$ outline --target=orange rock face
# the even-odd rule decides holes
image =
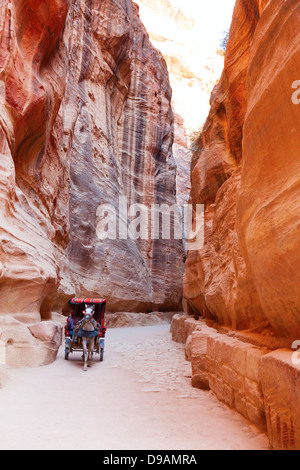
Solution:
[[[212,92],[210,113],[203,129],[201,144],[195,159],[192,174],[192,185],[191,196],[194,204],[205,204],[205,244],[199,252],[189,252],[184,278],[184,295],[192,310],[233,328],[244,329],[254,327],[264,321],[264,317],[253,281],[240,250],[236,226],[236,207],[240,184],[242,160],[242,137],[246,106],[246,91],[245,87],[251,43],[258,19],[258,8],[255,2],[248,2],[248,9],[244,8],[244,2],[237,2],[235,9],[225,60],[225,67],[219,83]]]
[[[189,254],[184,279],[184,295],[191,309],[234,329],[272,328],[280,343],[290,346],[295,339],[299,337],[300,317],[298,310],[298,281],[299,263],[297,221],[299,217],[299,160],[297,156],[299,147],[299,136],[297,132],[300,116],[299,109],[292,101],[292,84],[296,79],[300,53],[297,45],[298,31],[295,26],[299,18],[299,5],[295,2],[258,2],[252,1],[236,3],[226,55],[224,71],[219,84],[212,93],[210,113],[203,130],[203,149],[198,154],[192,175],[192,198],[194,203],[206,204],[206,233],[204,246],[200,252]],[[288,37],[296,38],[294,46],[288,44]]]
[[[197,340],[202,349],[203,338],[194,334],[196,356],[192,359],[196,386],[203,386],[203,374],[208,373],[210,387],[220,399],[238,411],[257,425],[266,425],[271,444],[276,449],[299,449],[300,414],[297,405],[299,401],[299,362],[293,362],[292,346],[300,339],[300,297],[299,282],[300,262],[299,253],[300,179],[299,148],[300,107],[298,101],[300,51],[299,37],[300,6],[298,1],[273,0],[261,2],[254,0],[238,1],[235,7],[226,55],[223,75],[211,98],[211,110],[199,142],[200,149],[194,159],[191,194],[193,203],[205,204],[205,241],[202,250],[189,253],[184,276],[184,295],[188,311],[204,317],[222,333],[219,340],[207,338],[206,356],[197,352]],[[247,375],[238,359],[246,347],[245,342],[259,347],[256,365],[256,376],[254,381]],[[238,363],[236,369],[231,367],[232,358]],[[237,377],[243,381],[244,389],[236,382]],[[228,345],[232,350],[232,357],[228,355]],[[232,369],[240,375],[232,374]]]
[[[300,137],[298,129],[300,125],[300,106],[292,102],[292,85],[299,76],[300,51],[299,42],[300,34],[299,30],[300,10],[299,1],[274,1],[265,8],[254,37],[249,61],[247,83],[247,112],[245,118],[243,146],[243,169],[237,209],[237,227],[243,254],[256,287],[264,313],[278,336],[283,336],[288,339],[287,345],[290,347],[293,341],[300,338],[300,292],[299,288],[300,274],[300,236],[299,229],[300,207],[300,164],[299,159]],[[288,40],[293,37],[293,44]]]

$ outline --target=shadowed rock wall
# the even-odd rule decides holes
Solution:
[[[137,8],[131,1],[97,0],[24,0],[20,1],[2,0],[0,7],[0,225],[1,236],[0,257],[1,278],[0,283],[1,305],[0,313],[5,316],[6,332],[8,319],[31,325],[42,320],[50,322],[52,308],[60,312],[70,295],[106,296],[109,309],[131,311],[176,310],[181,306],[181,275],[183,267],[182,241],[140,240],[99,240],[96,233],[98,221],[96,214],[99,204],[109,203],[118,210],[119,196],[126,196],[129,204],[176,203],[176,173],[172,154],[173,132],[173,116],[171,106],[171,93],[165,61],[150,43],[147,33],[139,18]]]
[[[119,197],[127,197],[128,205],[141,204],[149,207],[153,204],[167,204],[171,206],[176,202],[176,173],[172,154],[173,132],[173,115],[171,107],[171,92],[166,64],[160,53],[153,48],[138,15],[137,9],[131,2],[95,1],[90,5],[87,1],[84,15],[80,15],[76,3],[69,20],[77,35],[70,38],[72,44],[66,92],[62,109],[64,116],[64,133],[70,157],[70,241],[67,251],[67,260],[60,291],[69,295],[70,289],[91,296],[101,295],[107,297],[109,310],[149,311],[158,309],[171,310],[179,308],[181,300],[180,278],[183,264],[182,241],[146,240],[107,240],[101,243],[96,236],[97,222],[96,214],[99,204],[109,203],[119,212]],[[72,287],[65,289],[66,279]]]

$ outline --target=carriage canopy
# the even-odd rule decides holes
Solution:
[[[98,353],[100,357],[100,361],[103,361],[104,347],[104,340],[106,331],[104,314],[105,316],[106,303],[106,299],[96,298],[82,298],[84,297],[76,298],[70,298],[68,302],[69,306],[69,315],[65,327],[65,359],[67,360],[70,352],[77,351],[83,351],[82,339],[80,333],[80,328],[77,334],[76,332],[81,326],[81,321],[84,317],[86,308],[88,306],[93,306],[94,308],[93,318],[98,324],[95,330],[98,333],[94,340],[94,352]]]
[[[83,304],[81,303],[88,304],[102,304],[106,303],[106,299],[92,298],[71,298],[69,301],[70,306],[72,303],[73,305],[78,304]]]
[[[81,318],[84,316],[83,312],[85,309],[85,305],[95,305],[94,316],[95,320],[100,323],[103,328],[104,326],[104,317],[106,305],[106,299],[94,298],[71,298],[68,302],[71,309],[73,308],[75,311],[75,316],[80,316]]]

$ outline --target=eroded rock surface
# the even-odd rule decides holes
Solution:
[[[97,233],[97,207],[102,204],[110,204],[118,210],[120,196],[127,197],[129,204],[172,204],[176,202],[176,174],[172,151],[174,121],[171,105],[171,92],[166,64],[160,53],[154,49],[140,20],[137,7],[129,0],[118,2],[111,0],[74,1],[60,0],[4,0],[0,7],[0,221],[1,313],[23,324],[26,337],[29,324],[36,332],[40,319],[50,321],[53,303],[57,312],[64,307],[66,299],[74,295],[106,297],[111,311],[131,311],[176,310],[181,308],[181,275],[183,267],[182,240],[99,240]]]
[[[252,0],[246,2],[237,0],[235,7],[225,60],[225,67],[220,81],[211,96],[211,109],[201,137],[200,148],[194,160],[192,175],[192,199],[194,204],[205,204],[205,242],[201,251],[189,253],[184,278],[184,296],[191,311],[203,315],[221,325],[240,330],[251,330],[260,333],[268,331],[277,338],[277,344],[289,347],[300,335],[299,288],[299,235],[296,229],[299,217],[299,135],[296,130],[299,126],[300,108],[292,102],[292,85],[295,80],[299,61],[298,28],[300,9],[298,2],[274,0],[263,2]],[[287,40],[293,36],[293,45]]]
[[[172,91],[172,104],[175,115],[175,130],[173,150],[174,157],[177,168],[177,199],[179,204],[188,204],[191,184],[190,179],[190,170],[192,153],[190,147],[193,133],[203,126],[209,109],[209,101],[211,90],[219,79],[223,66],[224,60],[222,54],[204,40],[199,33],[201,26],[197,21],[196,14],[187,8],[185,2],[180,2],[165,0],[135,0],[139,7],[140,16],[146,27],[152,43],[162,54],[168,66]]]
[[[299,35],[300,6],[298,1],[271,0],[267,1],[237,0],[226,53],[224,70],[220,81],[211,96],[211,109],[202,134],[198,140],[198,150],[194,156],[193,163],[191,196],[194,204],[205,204],[205,241],[201,251],[189,253],[184,276],[184,294],[187,312],[203,317],[219,331],[219,338],[207,336],[206,344],[203,348],[203,336],[196,331],[190,340],[191,355],[194,385],[213,390],[216,396],[262,429],[266,429],[272,445],[275,449],[299,449],[300,416],[294,405],[299,402],[299,364],[292,361],[292,344],[300,338],[299,277],[300,268],[299,245],[299,145],[300,108],[292,99],[294,82],[297,78],[300,56]],[[253,367],[250,377],[247,367],[248,361]]]
[[[300,206],[300,174],[299,151],[300,138],[298,130],[300,125],[300,106],[292,102],[292,85],[299,75],[300,50],[299,43],[300,34],[298,26],[300,18],[300,2],[274,0],[268,3],[261,17],[254,36],[249,59],[247,82],[247,110],[245,118],[243,144],[243,169],[237,209],[237,230],[241,244],[241,249],[257,291],[264,314],[278,335],[288,339],[286,345],[290,348],[293,341],[300,338],[300,296],[299,283],[300,277],[299,228]],[[292,45],[287,38],[293,37]],[[261,71],[256,68],[259,62]]]
[[[175,166],[172,154],[173,132],[173,115],[171,107],[171,92],[166,64],[160,53],[154,49],[139,18],[137,9],[129,0],[118,4],[111,1],[94,2],[92,8],[86,4],[85,15],[81,15],[76,2],[70,20],[70,26],[77,32],[78,37],[71,36],[72,46],[65,98],[62,108],[64,115],[64,133],[68,138],[67,146],[70,156],[70,242],[67,249],[66,278],[75,291],[94,296],[99,292],[107,299],[110,311],[151,311],[156,309],[175,310],[179,307],[181,299],[180,275],[183,264],[182,241],[155,240],[151,233],[148,240],[113,240],[99,241],[96,232],[98,220],[96,215],[99,204],[111,204],[119,212],[119,197],[127,197],[128,207],[134,204],[143,204],[150,208],[152,204],[167,204],[171,207],[176,201],[176,179]],[[62,282],[61,287],[64,293],[65,287]]]

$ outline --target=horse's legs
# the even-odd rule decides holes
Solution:
[[[83,351],[84,365],[83,370],[86,371],[87,371],[87,366],[88,352],[87,343],[87,339],[86,337],[82,337]]]
[[[88,358],[89,366],[90,364],[93,360],[93,352],[94,338],[90,338],[88,344],[88,349],[89,349],[88,354]]]

